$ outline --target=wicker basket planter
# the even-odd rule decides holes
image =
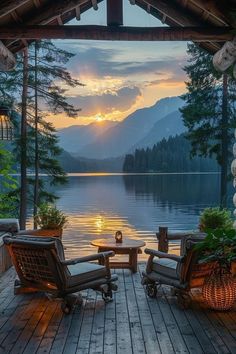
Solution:
[[[215,310],[222,311],[231,309],[235,301],[236,297],[236,282],[231,273],[223,273],[218,271],[212,273],[212,275],[206,278],[202,290],[202,294],[204,299],[210,308]]]

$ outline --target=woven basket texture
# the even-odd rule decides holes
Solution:
[[[232,308],[234,304],[236,297],[236,282],[232,275],[229,273],[222,274],[218,273],[212,273],[212,275],[206,278],[202,290],[202,294],[204,299],[210,308],[221,311],[228,310]]]

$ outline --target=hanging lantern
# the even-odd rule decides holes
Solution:
[[[13,125],[10,119],[9,110],[8,108],[4,107],[0,107],[0,140],[12,140],[14,131]]]

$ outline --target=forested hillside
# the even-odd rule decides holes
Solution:
[[[208,158],[195,157],[191,159],[190,154],[191,147],[189,141],[185,137],[183,133],[182,135],[171,137],[168,140],[164,139],[156,144],[152,148],[140,149],[136,149],[134,154],[126,154],[123,166],[123,172],[195,172],[218,171],[218,165],[215,160]]]

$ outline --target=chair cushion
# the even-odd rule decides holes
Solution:
[[[175,261],[167,258],[156,258],[156,256],[153,260],[152,267],[152,271],[154,271],[164,276],[166,276],[174,279],[178,279],[179,277],[179,270],[177,266],[179,264]]]
[[[80,263],[73,265],[66,266],[69,272],[68,283],[69,288],[70,287],[76,286],[80,284],[81,284],[104,277],[107,275],[107,270],[105,266],[103,266],[96,264],[88,262],[82,262],[84,263]]]

